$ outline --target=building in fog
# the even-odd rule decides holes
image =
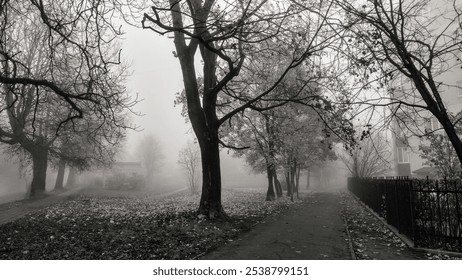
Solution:
[[[143,186],[144,184],[143,168],[140,162],[115,162],[110,168],[103,171],[103,178],[102,187],[105,189],[137,189]]]
[[[417,67],[422,67],[420,71],[434,80],[448,113],[455,115],[462,111],[462,71],[460,63],[462,56],[461,50],[456,48],[460,26],[454,23],[449,30],[447,26],[451,23],[450,19],[454,14],[454,1],[432,1],[421,5],[427,5],[420,11],[422,19],[418,21],[422,24],[417,26],[426,36],[423,40],[429,47],[436,47],[436,49],[429,50],[421,44],[414,57]],[[391,126],[392,136],[393,170],[392,175],[400,176],[424,177],[433,175],[434,169],[427,165],[421,155],[420,145],[429,146],[429,141],[426,135],[433,133],[446,134],[438,120],[429,111],[422,108],[407,106],[403,102],[392,109],[398,109]],[[391,83],[390,96],[396,100],[415,105],[426,105],[413,83],[402,74],[400,79],[396,77]],[[429,74],[422,65],[431,69]],[[410,34],[409,41],[411,46],[413,38]],[[441,31],[445,36],[439,36]],[[438,14],[437,18],[431,17]],[[420,38],[417,33],[415,38]],[[438,44],[434,43],[438,38]],[[409,48],[418,46],[414,45]]]
[[[427,133],[445,133],[437,119],[427,111],[425,115],[422,111],[417,118],[411,121],[418,126],[414,128],[414,131],[410,131],[413,125],[406,126],[401,124],[395,120],[393,123],[393,137],[392,141],[393,147],[393,164],[394,170],[393,175],[398,176],[403,176],[422,177],[431,176],[434,170],[429,166],[424,164],[425,160],[421,156],[420,145],[428,145],[428,141],[424,135]],[[443,92],[442,96],[449,112],[456,114],[462,111],[462,89],[453,89]]]
[[[428,145],[429,143],[425,135],[429,133],[437,133],[446,134],[438,120],[428,111],[412,109],[407,114],[405,109],[395,118],[392,125],[393,175],[398,176],[424,177],[431,176],[434,171],[430,166],[424,164],[425,160],[421,156],[422,152],[418,149],[420,145]],[[462,111],[462,69],[459,66],[451,71],[445,72],[441,77],[440,93],[447,110],[454,115]],[[397,89],[394,93],[395,98],[403,100],[409,100],[413,103],[424,104],[422,100],[418,100],[420,97],[419,93],[409,94],[412,89],[407,88],[403,90]],[[407,83],[403,83],[401,87],[406,87]]]

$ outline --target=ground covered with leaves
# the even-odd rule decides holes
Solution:
[[[198,206],[199,196],[190,194],[186,191],[168,196],[159,196],[147,193],[134,193],[106,195],[99,193],[86,193],[35,212],[13,222],[0,226],[0,259],[193,259],[225,243],[233,240],[238,235],[269,216],[277,214],[289,208],[292,203],[286,198],[271,202],[264,202],[265,194],[262,190],[223,190],[223,205],[230,219],[222,222],[212,222],[199,218],[195,212]]]
[[[413,250],[409,247],[385,225],[367,209],[360,204],[350,193],[342,193],[342,213],[347,225],[356,258],[362,260],[369,260],[373,259],[384,260],[419,259],[432,259],[436,260],[443,259],[460,259],[456,257],[443,254],[436,254]]]

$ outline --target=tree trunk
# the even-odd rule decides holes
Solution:
[[[77,179],[76,169],[71,167],[69,171],[69,174],[67,179],[66,188],[71,188],[75,187]]]
[[[33,164],[33,176],[31,184],[30,193],[30,197],[36,197],[44,194],[46,190],[46,177],[48,161],[48,148],[37,148],[31,153]]]
[[[191,176],[189,179],[189,183],[190,189],[191,194],[195,194],[195,189],[194,180]]]
[[[227,217],[221,203],[221,179],[218,132],[220,124],[216,110],[218,93],[224,85],[217,86],[217,54],[206,47],[200,40],[192,38],[187,45],[184,33],[175,30],[174,39],[176,51],[181,66],[189,119],[200,146],[202,170],[202,193],[198,211],[199,215],[204,215],[210,219]],[[215,48],[213,40],[206,23],[210,10],[201,6],[200,1],[190,1],[195,12],[194,19],[194,33],[201,37],[209,47]],[[176,30],[184,30],[181,6],[178,1],[169,0],[171,7],[172,24]],[[198,84],[194,60],[198,47],[203,63],[202,85]],[[226,75],[228,81],[239,73],[239,69],[235,69]],[[223,78],[220,82],[227,83]]]
[[[301,166],[296,164],[295,163],[296,179],[295,184],[295,188],[297,199],[299,198],[299,186],[300,172]]]
[[[462,142],[454,128],[454,126],[450,123],[449,118],[440,118],[442,119],[438,119],[442,125],[451,143],[455,150],[459,160],[460,164],[462,164]]]
[[[271,201],[276,199],[276,198],[273,185],[273,179],[275,171],[275,167],[274,166],[275,162],[274,157],[274,147],[272,126],[270,122],[270,116],[266,115],[264,115],[265,119],[265,124],[266,130],[268,137],[268,149],[269,153],[266,158],[267,173],[268,181],[268,188],[267,192],[266,201]]]
[[[291,191],[292,191],[291,187],[290,176],[290,167],[288,167],[288,169],[285,174],[286,183],[287,189],[287,196],[291,197]]]
[[[406,49],[406,44],[401,44],[398,46],[403,48],[402,52],[408,56],[403,59],[408,59],[406,67],[411,75],[410,76],[414,83],[415,87],[420,94],[423,100],[427,105],[429,111],[438,119],[456,152],[460,163],[462,164],[462,141],[455,129],[455,125],[451,120],[445,105],[441,97],[437,84],[432,77],[427,81],[422,74],[422,70],[417,67],[413,62],[408,63],[414,59],[410,57],[410,53]],[[400,40],[392,36],[389,37],[396,42]],[[430,87],[430,91],[427,87],[426,83]],[[399,70],[404,73],[402,69]]]
[[[191,190],[192,194],[196,194],[197,192],[195,180],[195,171],[193,167],[191,173],[190,171],[191,186]]]
[[[63,185],[64,181],[65,169],[66,165],[64,161],[60,160],[58,168],[58,171],[55,184],[54,190],[62,190],[64,189]]]
[[[210,219],[225,218],[226,215],[222,207],[221,198],[221,180],[220,159],[219,152],[218,131],[216,131],[215,137],[210,137],[207,139],[198,139],[201,148],[202,176],[203,180],[202,187],[202,193],[198,213],[204,215]]]
[[[295,171],[293,166],[291,166],[289,167],[290,171],[290,189],[291,189],[290,193],[290,197],[292,202],[294,201],[295,182]]]
[[[310,169],[308,166],[307,171],[307,182],[306,189],[309,189],[310,185]]]
[[[273,169],[273,173],[275,186],[276,190],[276,194],[278,198],[282,197],[283,195],[282,187],[280,181],[279,181],[277,176],[277,172]]]
[[[276,199],[276,198],[273,185],[273,177],[274,177],[273,173],[273,169],[271,166],[267,166],[267,170],[268,186],[266,198],[266,201],[272,201]]]

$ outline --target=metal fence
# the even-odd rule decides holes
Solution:
[[[401,233],[413,240],[416,247],[420,247],[449,250],[462,252],[462,180],[425,180],[402,178],[348,178],[348,189],[356,196]]]

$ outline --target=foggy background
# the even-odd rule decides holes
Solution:
[[[149,187],[154,189],[160,187],[174,190],[188,187],[186,173],[177,162],[179,150],[195,137],[190,125],[181,115],[181,106],[174,106],[175,94],[183,89],[183,84],[180,66],[178,60],[172,53],[174,49],[173,39],[160,36],[148,30],[144,30],[129,26],[125,24],[124,29],[126,33],[124,37],[122,53],[129,65],[132,74],[128,78],[126,86],[132,95],[138,95],[140,102],[133,108],[140,116],[131,115],[131,120],[138,127],[137,131],[129,130],[124,149],[117,160],[136,162],[141,160],[136,155],[136,147],[144,135],[152,134],[158,142],[162,157],[159,167],[156,171],[154,178],[154,185]],[[255,174],[246,164],[244,160],[232,156],[233,152],[222,148],[221,155],[221,164],[222,184],[223,188],[267,188],[267,180],[265,174]],[[16,163],[2,154],[0,158],[0,202],[17,198],[24,194],[30,181],[20,174]],[[328,181],[320,179],[319,171],[313,172],[310,179],[312,187],[332,187],[336,188],[345,186],[346,170],[339,162],[327,164],[324,174],[332,177]],[[52,189],[56,178],[56,171],[49,165],[47,179],[47,189]],[[300,190],[305,189],[306,185],[306,174],[302,174]],[[65,180],[69,172],[67,168]],[[80,175],[85,178],[85,173]]]

